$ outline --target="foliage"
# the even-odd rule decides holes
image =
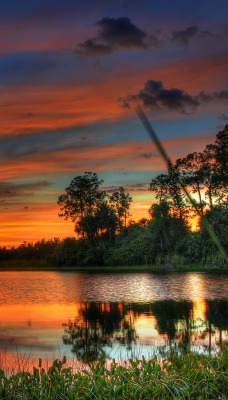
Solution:
[[[168,254],[172,254],[176,244],[179,240],[186,236],[188,231],[188,226],[182,218],[178,218],[174,215],[171,214],[171,210],[169,204],[163,200],[160,204],[156,204],[152,205],[150,211],[152,219],[148,226],[151,232],[153,239],[153,243],[156,244],[157,253]]]
[[[120,186],[119,191],[114,192],[111,196],[110,195],[109,201],[111,205],[115,210],[118,217],[119,227],[119,231],[121,231],[121,228],[124,226],[126,230],[127,222],[127,217],[129,217],[130,202],[131,203],[132,202],[132,198],[130,197],[129,193],[125,193],[124,188]]]
[[[228,359],[227,350],[220,355],[215,357],[189,353],[182,356],[173,355],[169,358],[160,360],[155,357],[151,359],[130,359],[122,365],[113,360],[107,368],[104,360],[91,364],[89,369],[83,368],[74,373],[72,368],[65,365],[66,360],[55,360],[47,372],[41,366],[33,369],[33,373],[24,371],[7,376],[3,370],[0,371],[0,397],[6,400],[17,400],[21,399],[28,400],[91,399],[123,399],[127,400],[136,399],[184,399],[199,400],[216,399],[227,400],[228,382],[227,367]]]
[[[71,181],[70,186],[65,189],[66,193],[59,196],[58,203],[60,206],[61,213],[58,215],[66,219],[70,218],[74,222],[86,217],[88,218],[93,215],[94,211],[99,203],[103,201],[106,195],[105,191],[99,191],[99,187],[104,181],[99,181],[96,173],[89,172],[85,172],[84,176],[77,176]],[[81,224],[81,228],[82,236],[84,236],[85,230],[88,226],[89,220],[83,223],[85,224]]]

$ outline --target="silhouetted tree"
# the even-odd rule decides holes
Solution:
[[[150,185],[149,190],[155,193],[155,198],[159,200],[159,204],[166,202],[169,206],[172,213],[177,217],[184,220],[187,216],[188,210],[186,202],[185,197],[181,190],[179,173],[178,169],[169,164],[168,167],[168,174],[163,174],[159,175],[151,181]]]
[[[202,198],[202,189],[204,189],[204,180],[203,163],[204,161],[202,153],[198,152],[193,153],[189,154],[184,158],[177,160],[175,164],[175,168],[180,171],[181,175],[181,179],[184,185],[190,187],[192,193],[198,193],[199,205],[202,214],[205,204]]]
[[[124,189],[123,187],[119,187],[119,191],[114,192],[110,197],[109,199],[111,206],[115,209],[118,216],[119,222],[119,227],[120,231],[123,225],[126,229],[127,223],[127,219],[129,215],[130,203],[132,202],[132,198],[130,197],[129,193],[125,193]]]
[[[76,223],[75,229],[76,233],[80,235],[84,234],[87,239],[92,239],[95,243],[98,236],[105,235],[110,239],[114,238],[118,223],[118,219],[112,207],[105,202],[103,202],[98,204],[94,214],[90,214],[86,215],[79,219]]]
[[[89,172],[85,172],[84,176],[77,176],[71,181],[70,186],[65,189],[66,193],[59,196],[58,203],[60,206],[61,213],[58,215],[66,219],[70,218],[73,222],[80,221],[83,217],[87,217],[93,215],[97,207],[104,199],[107,194],[103,191],[99,191],[99,186],[103,183],[103,179],[99,181],[96,173]],[[81,233],[83,237],[84,233],[84,225],[82,222]]]
[[[184,219],[178,218],[172,214],[170,206],[166,201],[163,201],[159,204],[153,204],[149,210],[152,220],[147,227],[150,229],[153,239],[152,239],[154,247],[156,244],[157,252],[163,253],[163,255],[168,254],[172,254],[174,250],[176,243],[186,235],[188,231],[188,226]]]

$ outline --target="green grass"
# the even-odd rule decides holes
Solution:
[[[190,353],[183,356],[174,355],[168,359],[159,360],[155,357],[149,360],[141,359],[132,359],[120,364],[113,360],[108,366],[104,361],[100,361],[95,364],[77,370],[66,365],[64,361],[55,360],[46,372],[39,361],[39,367],[34,367],[33,372],[22,371],[8,376],[1,369],[0,374],[0,398],[7,400],[61,400],[79,400],[87,399],[108,400],[122,399],[127,400],[136,399],[140,400],[159,399],[175,399],[204,400],[208,399],[221,400],[228,400],[228,352],[224,350],[221,355],[214,357]]]
[[[17,259],[13,259],[15,260],[0,261],[0,271],[69,271],[92,272],[156,272],[160,273],[175,272],[217,272],[228,273],[228,267],[221,267],[214,265],[209,265],[205,266],[199,265],[174,265],[167,263],[159,265],[152,265],[150,264],[146,265],[114,266],[56,266],[50,263],[46,260],[39,260],[33,259],[29,260]]]

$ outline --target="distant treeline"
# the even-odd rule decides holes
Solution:
[[[152,264],[162,265],[209,264],[224,265],[227,261],[216,242],[227,252],[228,244],[228,124],[224,129],[218,133],[214,144],[208,144],[203,152],[194,152],[181,159],[176,160],[175,165],[168,165],[167,174],[160,174],[152,180],[148,189],[155,194],[156,203],[152,204],[149,210],[150,219],[144,218],[137,222],[130,220],[130,208],[132,199],[122,186],[110,195],[101,190],[102,180],[98,180],[96,173],[88,172],[81,176],[76,176],[58,199],[61,212],[59,216],[74,221],[77,238],[43,240],[33,243],[25,242],[16,248],[0,248],[0,260],[19,259],[42,259],[55,266],[112,265],[129,265]],[[190,227],[190,220],[194,215],[198,215],[198,231],[192,231]],[[217,239],[213,239],[204,223],[205,217]],[[182,187],[187,189],[187,193],[194,194],[194,199],[189,199]]]

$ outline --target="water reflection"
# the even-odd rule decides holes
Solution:
[[[89,361],[99,359],[100,357],[113,358],[115,352],[115,359],[138,355],[150,356],[154,354],[170,354],[173,350],[184,353],[190,350],[202,351],[206,349],[209,353],[216,350],[224,344],[228,344],[228,301],[202,301],[201,309],[205,310],[204,314],[199,317],[199,313],[195,309],[193,301],[185,301],[165,300],[149,303],[133,303],[117,302],[113,303],[95,302],[85,302],[80,304],[78,317],[74,321],[70,320],[63,324],[65,329],[63,337],[63,343],[71,346],[71,351],[75,354],[77,359],[83,361]],[[149,329],[145,338],[142,330],[141,336],[136,328],[143,317],[145,328],[148,324]]]
[[[91,302],[101,301],[106,302],[116,302],[120,301],[131,302],[150,302],[160,300],[173,299],[177,300],[182,299],[191,300],[191,301],[204,298],[209,299],[228,299],[228,276],[204,274],[200,273],[172,274],[136,273],[107,273],[103,274],[99,273],[90,274],[70,272],[33,272],[25,271],[23,272],[0,272],[0,305],[8,304],[57,304],[76,303],[84,301]]]
[[[50,360],[65,356],[69,359],[85,361],[103,356],[113,358],[128,358],[132,356],[151,356],[162,352],[166,354],[175,349],[179,351],[195,350],[212,352],[223,343],[227,343],[228,329],[228,276],[195,273],[159,275],[151,273],[87,274],[71,272],[26,272],[0,272],[0,367],[6,358],[11,360],[20,353],[36,360],[40,358]]]

